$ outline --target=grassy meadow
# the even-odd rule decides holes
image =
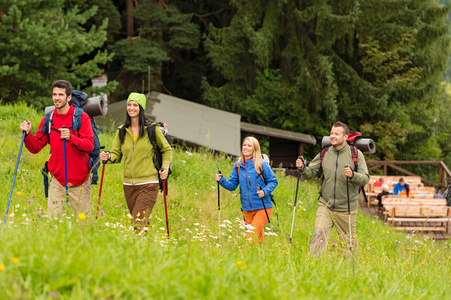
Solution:
[[[24,147],[17,175],[6,224],[0,234],[0,299],[445,299],[451,297],[450,279],[451,240],[438,242],[418,233],[410,234],[394,231],[388,226],[359,212],[357,222],[358,250],[351,254],[340,242],[334,229],[327,253],[319,258],[310,257],[308,249],[313,228],[317,204],[318,186],[312,182],[301,180],[292,245],[288,244],[297,177],[286,177],[278,173],[279,185],[275,192],[279,212],[280,226],[274,213],[272,220],[277,242],[269,235],[263,244],[253,244],[246,241],[246,230],[243,226],[237,191],[231,192],[221,189],[221,238],[219,243],[218,231],[217,183],[213,180],[217,165],[227,178],[234,163],[227,155],[214,155],[206,150],[176,149],[173,155],[173,173],[169,181],[168,209],[171,238],[167,240],[163,198],[161,194],[152,214],[148,234],[144,236],[135,234],[131,229],[121,183],[122,165],[106,165],[101,202],[102,217],[81,219],[77,216],[65,215],[57,219],[46,218],[46,204],[40,170],[50,154],[48,147],[34,156]],[[0,186],[0,216],[3,223],[21,140],[19,125],[25,119],[32,121],[34,134],[43,114],[21,104],[0,107]],[[110,148],[113,136],[111,132],[100,135],[102,144]],[[92,202],[98,203],[99,185],[92,187]]]

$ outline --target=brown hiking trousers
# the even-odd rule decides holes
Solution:
[[[124,192],[127,205],[132,216],[132,224],[135,228],[135,230],[142,230],[149,222],[149,217],[157,200],[159,185],[158,183],[148,183],[150,184],[136,185],[123,185]]]

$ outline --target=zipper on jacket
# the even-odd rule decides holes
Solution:
[[[132,184],[136,183],[134,181],[133,171],[134,161],[134,153],[135,145],[135,141],[133,141],[132,148],[132,159],[131,174]],[[132,135],[132,139],[133,139],[133,135],[131,134]]]
[[[250,199],[250,192],[251,184],[251,180],[250,176],[247,175],[247,167],[246,170],[246,175],[248,178],[248,189],[247,187],[248,193],[248,201],[251,209],[252,211],[252,207]]]
[[[334,185],[334,197],[333,210],[335,209],[335,205],[336,193],[336,186],[337,176],[338,162],[339,152],[337,151],[336,168],[335,172]]]

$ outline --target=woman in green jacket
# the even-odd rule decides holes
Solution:
[[[125,197],[136,230],[141,230],[148,224],[149,218],[157,199],[159,184],[159,179],[163,180],[167,179],[172,150],[161,130],[155,128],[156,143],[162,154],[162,165],[163,171],[157,171],[153,159],[155,155],[155,151],[149,139],[147,128],[152,123],[145,116],[144,111],[146,107],[146,99],[145,95],[137,93],[131,93],[128,98],[126,120],[124,124],[118,127],[113,143],[111,151],[103,151],[100,155],[100,159],[109,163],[119,163],[123,157],[124,161],[124,170],[122,178]]]

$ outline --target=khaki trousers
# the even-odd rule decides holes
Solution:
[[[339,212],[330,210],[327,206],[320,202],[319,201],[318,208],[316,215],[315,227],[310,247],[310,251],[313,256],[317,256],[327,249],[328,243],[332,229],[335,226],[342,244],[349,246],[349,217],[348,212]],[[353,246],[355,246],[356,236],[356,223],[357,209],[351,211],[351,230],[352,232],[351,237],[353,242]]]
[[[49,185],[48,208],[49,215],[54,216],[60,215],[70,207],[69,212],[76,214],[82,212],[88,215],[90,214],[91,196],[91,179],[90,177],[81,185],[73,187],[68,188],[69,199],[68,197],[69,207],[66,203],[66,199],[67,199],[65,186],[62,186],[53,176],[49,176]]]

